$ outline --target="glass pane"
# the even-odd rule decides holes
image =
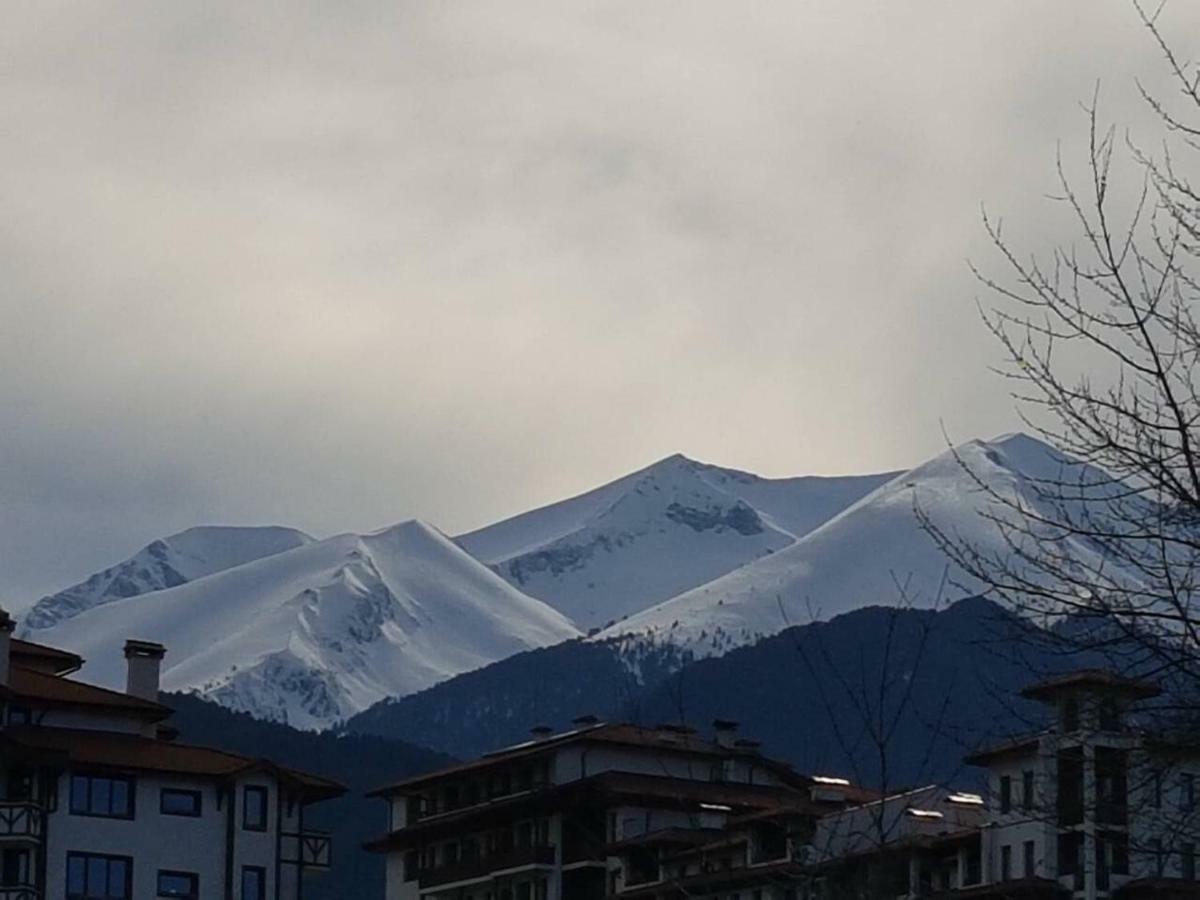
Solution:
[[[256,869],[244,869],[242,880],[242,900],[264,900],[263,896],[264,892],[263,875],[261,871]]]
[[[199,811],[199,795],[185,791],[164,790],[162,794],[162,812],[179,815],[197,815]]]
[[[86,864],[84,858],[77,856],[71,856],[68,861],[68,891],[73,894],[81,894],[84,892],[86,883]]]
[[[89,780],[81,776],[73,776],[71,780],[71,810],[74,812],[86,812],[88,809],[88,792]]]
[[[130,811],[129,783],[122,780],[112,780],[111,785],[111,798],[109,810],[112,815],[123,816],[128,815]]]
[[[108,814],[110,809],[112,781],[105,778],[96,778],[91,780],[91,800],[88,812],[100,814]]]
[[[124,900],[128,897],[127,891],[128,875],[128,863],[124,860],[110,860],[108,875],[108,897]]]
[[[158,896],[179,897],[192,897],[195,893],[196,876],[185,873],[160,873],[158,877]]]
[[[266,792],[263,788],[247,788],[245,793],[246,811],[245,824],[249,827],[260,828],[265,826],[266,820]]]
[[[86,891],[88,896],[103,896],[107,879],[107,860],[97,857],[87,857]]]

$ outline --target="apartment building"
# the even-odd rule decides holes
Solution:
[[[1034,684],[1021,693],[1047,706],[1051,723],[1047,730],[980,751],[967,760],[988,769],[989,822],[982,832],[982,854],[986,881],[1004,887],[1007,896],[1022,887],[1024,896],[1069,897],[1087,900],[1110,897],[1200,898],[1196,856],[1200,841],[1200,815],[1196,794],[1200,771],[1200,748],[1195,741],[1147,732],[1136,727],[1135,705],[1159,695],[1155,685],[1100,671],[1082,671]]]
[[[702,738],[693,729],[665,726],[646,728],[628,724],[606,724],[584,717],[566,734],[536,728],[532,740],[462,765],[385,787],[374,793],[388,802],[389,831],[367,848],[387,855],[387,900],[596,900],[613,895],[646,896],[649,882],[662,880],[656,856],[665,849],[698,846],[721,838],[732,821],[787,809],[810,810],[822,803],[845,805],[840,788],[830,800],[813,800],[814,781],[761,754],[755,742],[737,739],[735,723],[717,722],[712,738]],[[779,839],[777,835],[762,850],[772,856]]]
[[[732,723],[718,723],[712,740],[681,728],[646,729],[581,720],[572,732],[554,735],[540,729],[532,740],[467,764],[381,789],[390,813],[389,833],[369,847],[387,855],[387,900],[791,900],[958,898],[965,900],[1200,900],[1195,859],[1200,832],[1196,793],[1200,769],[1200,745],[1139,730],[1134,708],[1159,692],[1152,684],[1086,670],[1032,685],[1022,694],[1048,708],[1048,729],[976,752],[967,761],[984,769],[985,794],[932,785],[879,798],[836,777],[804,776],[762,755],[754,742],[735,739]]]
[[[172,709],[159,702],[159,673],[165,650],[160,644],[134,640],[126,642],[127,690],[119,693],[72,679],[84,661],[73,653],[12,638],[13,619],[0,611],[0,900],[171,898],[241,900],[300,900],[306,873],[328,869],[332,853],[328,836],[305,825],[306,807],[341,794],[345,789],[332,781],[257,759],[175,741],[167,721]]]

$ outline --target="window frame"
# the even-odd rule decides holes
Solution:
[[[136,794],[137,780],[134,776],[82,771],[69,773],[67,812],[73,816],[125,820],[132,820],[136,818]],[[92,810],[92,799],[93,783],[101,780],[113,783],[124,783],[128,802],[126,812],[119,814],[108,812],[97,812]],[[75,784],[77,779],[84,779],[88,782],[87,793],[87,809],[76,808]],[[111,787],[110,789],[110,809],[111,807]]]
[[[113,900],[133,900],[133,858],[124,855],[68,850],[66,856],[65,897],[69,900],[107,900],[110,896],[108,882],[110,877],[106,866],[104,893],[100,894],[88,893],[89,887],[88,882],[89,861],[96,859],[104,860],[106,864],[121,862],[125,867],[125,896]],[[83,860],[84,870],[84,893],[73,892],[71,888],[71,864],[73,859]]]
[[[244,785],[242,799],[242,826],[243,830],[258,832],[265,832],[269,830],[269,789],[262,785]],[[262,813],[261,824],[253,824],[250,819],[250,810],[249,797],[253,794],[262,796]]]
[[[267,900],[266,868],[262,866],[243,865],[241,870],[240,887],[239,897],[243,900]],[[248,875],[254,875],[258,877],[259,892],[257,897],[253,898],[247,898],[246,893],[246,879]]]
[[[172,900],[198,900],[200,895],[199,886],[199,874],[195,872],[165,869],[158,869],[156,875],[155,896],[159,898],[172,898]],[[191,888],[189,893],[182,894],[178,893],[163,893],[162,880],[164,876],[187,878],[190,882]]]
[[[164,787],[160,791],[160,803],[159,810],[160,814],[177,817],[200,818],[203,813],[203,796],[200,790]],[[195,812],[180,812],[166,809],[166,799],[167,795],[187,796],[193,798],[195,802]]]
[[[1003,814],[1011,812],[1012,808],[1012,779],[1010,774],[1005,774],[1000,776],[998,789],[999,795],[999,811]]]

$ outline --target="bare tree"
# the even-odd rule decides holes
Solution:
[[[1200,400],[1197,384],[1200,340],[1194,306],[1200,297],[1200,188],[1191,183],[1188,166],[1200,148],[1200,68],[1179,58],[1160,29],[1159,13],[1135,1],[1133,6],[1162,55],[1177,91],[1163,99],[1138,86],[1162,130],[1160,144],[1151,152],[1100,123],[1097,94],[1084,107],[1089,135],[1085,177],[1073,179],[1059,152],[1059,201],[1069,213],[1076,229],[1075,241],[1025,256],[1003,232],[1001,223],[984,212],[984,226],[1008,273],[1002,278],[974,270],[995,302],[980,309],[984,322],[1005,352],[1004,375],[1028,428],[1064,453],[1057,471],[1031,477],[1034,505],[996,489],[962,464],[988,499],[986,515],[1002,537],[1000,552],[984,550],[918,512],[926,529],[968,579],[1039,626],[1072,612],[1073,626],[1038,632],[1055,635],[1071,653],[1083,649],[1105,654],[1119,667],[1145,675],[1169,677],[1200,693]],[[1120,162],[1137,177],[1119,183]]]

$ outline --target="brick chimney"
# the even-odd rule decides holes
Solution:
[[[15,628],[15,622],[7,611],[0,609],[0,686],[9,686],[11,643],[12,634]]]
[[[127,661],[127,678],[126,693],[131,696],[154,702],[159,702],[161,663],[166,651],[163,645],[153,642],[130,639],[124,645],[124,654]]]

